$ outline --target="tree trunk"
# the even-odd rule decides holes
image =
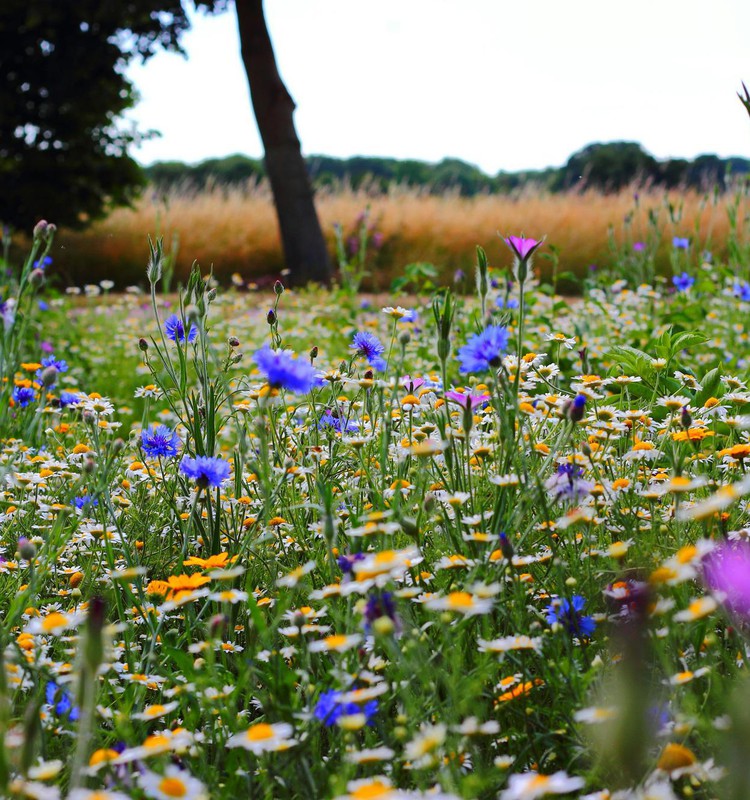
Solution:
[[[312,281],[328,285],[331,277],[330,260],[313,201],[313,191],[293,121],[294,102],[280,77],[264,16],[262,0],[235,0],[238,20],[242,57],[248,80],[255,115],[265,151],[265,164],[273,195],[280,229],[285,260],[292,282],[299,285]]]

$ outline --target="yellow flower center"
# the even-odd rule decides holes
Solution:
[[[187,796],[187,788],[185,784],[180,778],[168,777],[161,780],[159,784],[159,789],[161,792],[169,797],[174,797],[178,798]]]
[[[274,737],[274,731],[271,725],[264,723],[260,723],[252,726],[247,732],[246,736],[251,741],[260,741],[269,739]]]

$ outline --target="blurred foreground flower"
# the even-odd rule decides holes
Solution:
[[[717,596],[729,611],[743,617],[750,617],[750,543],[743,541],[720,544],[703,559],[703,579],[706,584]]]

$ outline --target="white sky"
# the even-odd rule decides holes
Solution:
[[[577,149],[595,141],[634,140],[658,158],[714,153],[750,157],[750,121],[736,96],[743,79],[750,87],[750,0],[378,0],[265,0],[266,16],[281,74],[297,105],[295,120],[305,154],[389,156],[433,161],[456,156],[489,172],[560,165]],[[142,129],[159,129],[163,135],[132,152],[139,161],[178,160],[190,162],[239,152],[259,158],[262,152],[240,55],[234,8],[217,17],[194,16],[194,28],[183,40],[189,59],[162,52],[143,65],[132,65],[128,73],[143,98],[131,115]]]

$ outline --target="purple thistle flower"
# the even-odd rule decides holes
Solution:
[[[197,485],[202,488],[210,486],[217,487],[230,476],[230,466],[228,462],[219,457],[198,456],[194,458],[184,456],[179,469],[188,477],[194,479]]]
[[[386,367],[386,363],[382,356],[385,351],[385,347],[376,336],[368,332],[362,331],[354,334],[350,348],[355,354],[364,357],[376,370],[383,371]]]
[[[289,351],[274,351],[266,344],[254,354],[254,361],[272,388],[282,388],[297,394],[305,394],[321,382],[317,372],[312,365],[295,357]]]
[[[164,328],[167,338],[173,341],[181,343],[185,341],[185,329],[182,320],[176,314],[172,314],[165,322]],[[188,335],[188,342],[194,342],[198,334],[198,328],[193,324],[190,328]]]
[[[490,325],[481,333],[473,336],[458,352],[461,373],[483,372],[491,368],[498,368],[502,362],[502,356],[508,345],[509,337],[506,327]]]

